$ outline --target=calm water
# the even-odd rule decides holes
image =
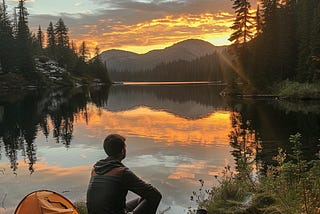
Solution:
[[[317,141],[320,137],[320,102],[293,103],[274,100],[228,100],[218,96],[222,86],[202,85],[118,85],[110,88],[72,89],[61,91],[27,92],[0,97],[0,213],[12,213],[19,202],[26,194],[39,189],[48,189],[61,193],[73,201],[85,200],[85,196],[91,167],[99,159],[106,158],[101,144],[106,135],[116,132],[127,137],[128,156],[123,162],[145,180],[150,182],[160,190],[164,196],[159,211],[171,207],[166,213],[178,214],[186,213],[189,206],[195,206],[190,197],[193,191],[197,191],[200,186],[199,179],[203,179],[207,188],[215,183],[214,175],[220,175],[226,165],[236,168],[236,161],[243,152],[250,154],[259,170],[271,163],[272,157],[276,152],[278,147],[283,147],[289,151],[290,145],[287,141],[289,135],[298,132],[302,133],[305,156],[312,160],[317,149]]]

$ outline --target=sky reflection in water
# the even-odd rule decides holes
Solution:
[[[153,110],[147,107],[139,107],[124,111],[111,111],[104,109],[99,109],[91,104],[87,106],[88,122],[81,116],[77,116],[75,121],[72,142],[69,148],[64,147],[49,135],[48,139],[39,131],[35,142],[37,154],[37,161],[34,165],[35,172],[30,175],[27,161],[19,154],[19,164],[16,176],[10,168],[9,160],[3,155],[0,161],[0,167],[3,171],[0,175],[0,199],[4,198],[6,210],[0,208],[1,212],[12,214],[12,210],[26,194],[38,189],[49,189],[61,193],[73,201],[78,200],[85,200],[85,196],[91,167],[97,160],[106,157],[102,148],[102,142],[106,135],[113,133],[123,134],[127,139],[128,156],[123,162],[138,175],[158,188],[164,196],[160,206],[160,210],[171,207],[167,213],[186,213],[188,206],[194,205],[190,200],[191,193],[200,187],[198,179],[204,179],[207,186],[211,186],[214,181],[213,175],[218,175],[227,164],[233,164],[233,158],[230,153],[231,148],[229,144],[228,136],[231,130],[230,113],[222,110],[214,112],[203,118],[197,119],[183,118],[162,110]],[[132,193],[127,197],[133,197]]]

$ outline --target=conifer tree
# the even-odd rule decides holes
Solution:
[[[311,52],[310,61],[310,65],[308,73],[309,73],[310,78],[309,80],[313,82],[319,82],[320,80],[320,1],[318,1],[317,4],[314,9],[314,15],[312,23],[312,27],[310,41]]]
[[[262,30],[263,33],[259,39],[259,47],[257,60],[259,68],[259,77],[262,76],[264,77],[256,84],[264,87],[271,82],[273,82],[277,75],[278,69],[278,52],[279,30],[279,25],[277,7],[278,6],[277,1],[279,0],[262,0],[263,21]]]
[[[56,60],[58,61],[59,65],[65,67],[65,68],[70,67],[70,63],[71,63],[68,59],[72,56],[70,55],[72,51],[69,47],[69,42],[68,29],[64,23],[64,21],[60,18],[56,24],[55,25],[54,31],[56,42],[56,55],[57,53]]]
[[[314,63],[312,59],[313,51],[313,47],[312,46],[317,43],[312,44],[311,40],[317,41],[311,38],[319,38],[316,32],[318,27],[319,22],[314,24],[314,20],[317,19],[316,17],[319,0],[300,0],[297,4],[297,8],[299,8],[298,13],[298,43],[299,41],[298,53],[297,79],[300,81],[310,81],[313,79],[313,75],[310,71],[310,65]]]
[[[235,10],[236,16],[235,20],[231,28],[234,32],[230,35],[229,41],[233,42],[235,48],[238,61],[238,65],[236,66],[241,66],[240,70],[244,70],[248,71],[249,69],[251,54],[247,45],[247,44],[254,36],[254,17],[250,11],[251,6],[249,0],[233,0],[233,9]],[[236,73],[232,72],[230,75],[231,77],[227,80],[230,88],[234,88],[235,84],[237,78]],[[230,94],[240,93],[232,91]],[[245,81],[249,78],[244,78],[243,81]]]
[[[20,71],[26,74],[28,72],[34,71],[34,62],[32,48],[32,40],[30,32],[28,25],[28,21],[27,18],[28,14],[27,10],[25,6],[25,0],[19,0],[18,7],[18,23],[16,35],[16,41],[17,47],[16,45],[18,67]]]
[[[55,32],[56,39],[56,43],[58,47],[58,48],[69,47],[69,42],[68,29],[64,23],[64,21],[60,18],[56,24],[55,25],[54,34]]]
[[[79,49],[79,55],[80,59],[84,62],[86,62],[89,56],[89,51],[85,42],[84,40],[81,44],[80,48]]]
[[[7,13],[5,0],[3,0],[1,5],[0,3],[0,66],[1,68],[4,73],[14,70],[14,64],[15,64],[13,48],[14,46],[14,38],[12,26]]]
[[[71,49],[75,55],[76,53],[77,55],[77,47],[73,40],[71,42]]]
[[[55,52],[56,46],[54,28],[52,22],[50,22],[48,27],[47,30],[47,48],[46,46],[47,52],[48,52],[50,56],[55,58]]]
[[[231,29],[235,31],[232,34],[229,39],[232,42],[237,45],[242,44],[244,45],[254,37],[253,32],[253,28],[254,28],[253,24],[253,20],[254,18],[250,11],[250,6],[251,8],[250,2],[247,0],[234,0],[233,5],[233,9],[234,9],[236,13],[236,17]]]
[[[106,67],[103,63],[100,57],[100,50],[98,46],[96,46],[95,49],[94,57],[91,61],[90,59],[89,67],[90,69],[94,74],[94,75],[102,80],[102,81],[107,82],[111,82],[110,77],[108,71]]]
[[[276,79],[280,80],[287,79],[292,79],[295,75],[295,70],[297,63],[297,52],[296,29],[296,6],[295,4],[296,0],[284,0],[278,7],[279,20],[278,22],[279,28],[278,32],[273,32],[279,34],[277,44],[278,49],[277,58],[278,73]]]
[[[37,33],[37,39],[40,50],[44,49],[43,48],[43,45],[44,35],[42,31],[41,26],[39,25]]]

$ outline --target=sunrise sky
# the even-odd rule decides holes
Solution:
[[[229,28],[232,23],[234,15],[231,0],[53,0],[27,0],[26,4],[29,14],[29,25],[32,30],[36,30],[39,24],[45,32],[50,20],[55,24],[61,16],[70,31],[70,38],[78,43],[85,40],[90,47],[98,45],[101,50],[114,49],[112,48],[128,50],[139,53],[144,53],[150,50],[163,48],[183,40],[191,38],[202,39],[210,42],[215,45],[224,45],[229,44],[228,38],[231,32]],[[7,0],[9,12],[16,5],[18,0]],[[256,8],[257,0],[251,0],[252,8]]]

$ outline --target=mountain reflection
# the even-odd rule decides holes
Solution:
[[[124,111],[142,106],[146,106],[152,109],[157,110],[166,111],[179,117],[191,119],[198,119],[203,118],[218,110],[228,110],[228,106],[226,102],[219,94],[223,88],[221,86],[211,85],[191,85],[157,85],[159,86],[151,85],[121,85],[112,87],[110,91],[107,109],[110,111]]]
[[[272,157],[277,151],[278,146],[290,150],[288,142],[289,135],[298,132],[302,133],[306,157],[310,159],[317,150],[316,142],[320,135],[320,117],[318,111],[309,111],[305,108],[296,107],[292,104],[288,105],[275,101],[254,101],[238,100],[231,102],[219,96],[222,86],[206,85],[152,85],[119,85],[108,88],[76,88],[52,91],[32,91],[0,97],[0,160],[4,154],[9,159],[11,169],[16,172],[18,165],[19,153],[23,156],[28,165],[30,173],[34,172],[34,165],[37,161],[37,145],[34,140],[41,134],[47,138],[53,138],[56,144],[60,144],[66,147],[70,147],[74,138],[75,126],[80,121],[86,124],[86,129],[104,130],[105,132],[114,131],[129,136],[136,136],[147,139],[152,139],[157,142],[165,142],[167,146],[176,145],[192,146],[200,144],[204,146],[212,144],[223,145],[230,143],[237,168],[241,161],[253,162],[257,165],[257,169],[273,162]],[[186,171],[178,171],[170,177],[186,177]],[[312,109],[319,109],[319,103],[313,103]],[[291,108],[284,109],[287,105]]]
[[[34,172],[33,166],[37,160],[37,148],[34,142],[40,130],[47,139],[51,135],[57,144],[62,144],[68,148],[73,140],[74,124],[77,119],[85,120],[89,124],[89,112],[93,116],[103,114],[98,112],[93,113],[88,111],[88,104],[92,103],[100,109],[106,109],[111,112],[119,112],[146,106],[152,109],[166,111],[182,118],[195,120],[206,117],[211,117],[212,112],[227,109],[227,106],[218,94],[211,92],[221,90],[215,86],[211,86],[186,85],[184,86],[118,86],[112,87],[109,94],[109,88],[77,88],[53,91],[31,91],[18,95],[16,94],[0,98],[0,146],[3,145],[5,154],[10,161],[11,169],[15,172],[18,167],[18,152],[20,152],[28,164],[30,173]],[[176,116],[168,117],[161,121],[159,121],[156,133],[164,133],[169,122],[176,123]],[[129,134],[134,132],[143,135],[143,132],[148,133],[141,125],[140,129],[131,130],[128,126],[133,125],[127,120],[127,124]],[[196,130],[193,137],[196,139],[201,138],[203,143],[210,142],[201,136],[197,137]],[[112,125],[112,116],[109,116],[109,120]],[[178,137],[170,141],[179,140]],[[181,136],[185,136],[182,131],[181,129]],[[179,141],[186,141],[187,139],[181,139]],[[144,109],[144,114],[149,110]],[[0,148],[1,155],[4,151]],[[207,121],[217,120],[213,118]],[[160,137],[154,137],[160,140]],[[223,111],[220,115],[224,115]],[[164,131],[160,131],[162,127]],[[124,121],[128,118],[123,118]]]

